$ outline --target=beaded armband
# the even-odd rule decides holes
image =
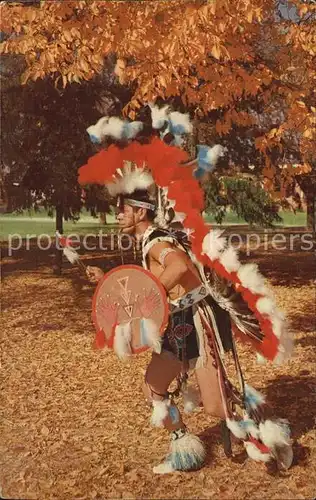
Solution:
[[[163,249],[159,256],[159,261],[162,266],[165,267],[165,259],[167,255],[173,252],[176,252],[176,250],[172,248],[167,248]]]

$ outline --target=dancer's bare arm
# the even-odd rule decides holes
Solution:
[[[195,270],[195,269],[186,253],[167,242],[157,242],[149,251],[149,266],[151,271],[157,276],[164,287],[168,292],[174,288],[177,285],[181,284],[185,291],[193,289],[200,284],[200,280]]]

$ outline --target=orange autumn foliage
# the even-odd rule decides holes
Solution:
[[[296,136],[304,173],[310,171],[310,163],[315,151],[316,129],[315,87],[316,79],[316,43],[315,24],[316,6],[312,3],[294,1],[297,10],[294,16],[280,15],[281,5],[272,0],[237,0],[233,3],[228,0],[184,0],[129,2],[67,1],[41,2],[39,6],[25,6],[1,3],[0,28],[15,35],[0,44],[1,53],[24,54],[27,65],[21,83],[50,76],[58,87],[92,79],[94,75],[102,71],[104,58],[113,53],[117,56],[116,73],[122,84],[133,85],[134,94],[123,112],[133,120],[141,106],[160,97],[167,100],[174,96],[180,96],[185,106],[194,110],[196,118],[205,116],[211,111],[219,111],[215,127],[218,135],[228,134],[235,126],[249,127],[257,118],[247,111],[247,99],[257,99],[263,106],[263,113],[269,114],[277,97],[281,99],[284,113],[271,128],[256,139],[256,146],[266,160],[265,176],[272,189],[274,174],[271,159],[271,150],[277,147],[281,153],[292,134]],[[291,178],[291,169],[285,174],[283,169],[282,179],[285,184]]]

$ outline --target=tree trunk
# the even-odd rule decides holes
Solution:
[[[316,198],[315,194],[316,188],[316,176],[312,174],[313,175],[305,175],[297,176],[296,179],[305,196],[307,208],[307,228],[311,230],[316,234]]]
[[[107,224],[107,216],[106,212],[101,212],[99,216],[100,220],[101,223],[105,225]]]
[[[56,275],[60,276],[62,271],[62,260],[63,254],[62,250],[58,249],[56,244],[55,259],[55,261],[53,267],[53,273]],[[62,204],[60,204],[56,206],[56,231],[57,231],[61,234],[63,234],[63,208]]]
[[[311,196],[307,196],[307,228],[311,230],[315,233],[316,233],[316,197],[312,194],[309,195]]]

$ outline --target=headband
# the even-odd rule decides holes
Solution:
[[[124,198],[124,203],[134,207],[144,208],[153,211],[155,211],[156,208],[154,204],[148,202],[137,200],[126,198]],[[119,196],[117,205],[119,206],[120,204],[120,198]]]

